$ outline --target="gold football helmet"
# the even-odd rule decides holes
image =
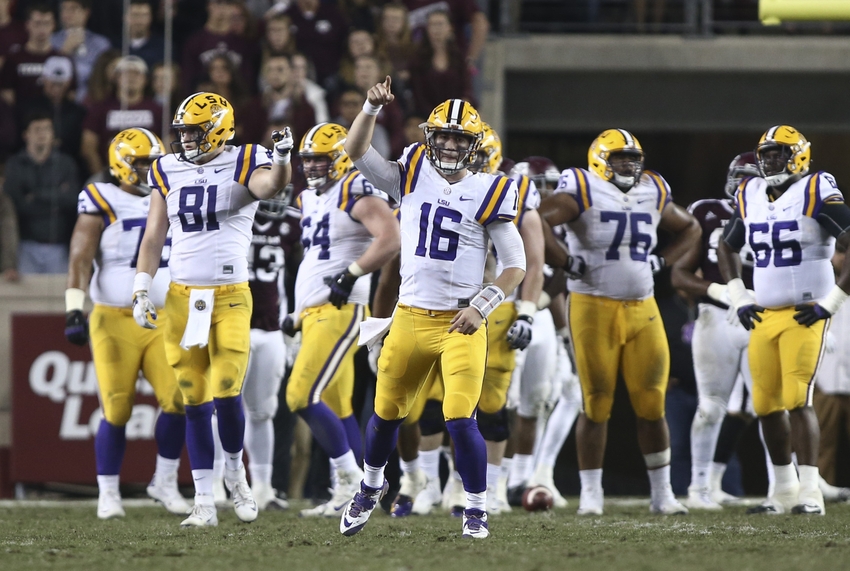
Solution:
[[[769,186],[779,186],[786,182],[793,177],[800,177],[808,173],[811,161],[811,145],[803,135],[793,127],[786,125],[778,125],[771,128],[763,134],[755,151],[756,160],[761,175]]]
[[[172,149],[180,160],[194,162],[201,156],[220,148],[235,135],[235,128],[233,108],[225,98],[215,93],[200,92],[187,97],[176,110],[172,126],[177,132],[177,140],[172,143]]]
[[[344,149],[344,144],[348,134],[348,130],[338,124],[332,123],[322,123],[315,126],[306,133],[302,139],[299,152],[305,177],[310,188],[321,188],[331,181],[341,180],[353,167],[353,163]],[[308,167],[304,167],[304,159],[327,157],[327,165],[312,165]]]
[[[628,131],[621,129],[610,129],[603,132],[594,140],[589,149],[588,154],[589,169],[605,180],[611,182],[625,192],[639,182],[643,170],[644,160],[644,153],[638,140]],[[634,159],[617,168],[611,165],[611,156],[615,154],[631,155]]]
[[[120,132],[110,142],[108,153],[109,166],[110,174],[122,183],[135,186],[145,194],[149,194],[151,190],[147,183],[147,175],[151,161],[163,155],[163,143],[155,134],[145,128],[131,128]]]
[[[503,160],[501,139],[488,123],[484,122],[482,124],[483,129],[481,142],[474,162],[470,167],[473,171],[494,174],[498,172]]]
[[[483,136],[483,123],[477,110],[469,103],[460,99],[450,99],[440,104],[434,109],[425,123],[419,125],[424,130],[427,157],[435,168],[448,175],[454,174],[470,166],[474,161]],[[444,139],[438,141],[439,135],[450,135],[468,140],[468,146],[464,148],[446,148]]]

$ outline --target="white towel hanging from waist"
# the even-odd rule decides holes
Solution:
[[[182,349],[188,349],[193,346],[205,347],[208,344],[214,300],[214,289],[194,289],[190,291],[189,304],[189,315],[184,333],[181,342]]]

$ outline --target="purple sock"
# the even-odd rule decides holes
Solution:
[[[198,405],[186,405],[186,443],[192,470],[203,469],[212,469],[215,455],[211,420],[214,407],[212,401]]]
[[[182,414],[169,413],[161,412],[156,422],[155,429],[155,437],[159,455],[168,459],[179,459],[184,444],[186,435],[186,417]]]
[[[362,464],[363,454],[363,446],[362,435],[360,429],[359,424],[355,415],[350,415],[342,420],[347,437],[348,444],[352,451],[358,464]]]
[[[118,475],[122,464],[126,445],[125,427],[112,425],[102,418],[95,439],[96,466],[98,475]]]
[[[455,445],[456,468],[462,479],[465,491],[472,493],[478,493],[486,491],[486,480],[487,458],[485,442],[478,428],[477,420],[473,418],[466,419],[455,419],[446,422],[446,427]]]
[[[365,463],[374,467],[381,467],[385,465],[397,443],[398,431],[399,427],[402,423],[404,419],[390,420],[385,420],[380,418],[377,414],[373,414],[367,425],[365,436]]]
[[[337,458],[345,454],[350,449],[345,425],[325,403],[318,402],[296,412],[307,422],[315,439],[330,458]]]
[[[218,419],[218,430],[222,447],[226,452],[235,453],[242,451],[244,444],[245,420],[241,394],[234,397],[220,398],[214,398],[216,412]]]

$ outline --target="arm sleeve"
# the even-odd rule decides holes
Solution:
[[[487,226],[487,232],[492,240],[499,258],[502,263],[504,268],[519,268],[525,271],[526,267],[526,261],[523,243],[522,239],[517,228],[512,222],[503,220],[497,220]]]
[[[850,208],[842,201],[827,201],[821,207],[816,219],[832,236],[837,238],[842,234],[850,229]]]
[[[723,234],[723,240],[731,247],[736,250],[740,250],[744,246],[746,242],[745,227],[743,219],[740,217],[740,213],[736,211],[734,215],[726,225]]]
[[[366,152],[359,160],[355,161],[355,165],[369,182],[377,188],[385,192],[396,202],[400,202],[400,195],[401,173],[398,165],[383,158],[375,149],[370,146]]]

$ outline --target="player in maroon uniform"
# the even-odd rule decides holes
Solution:
[[[692,339],[693,356],[699,399],[698,409],[693,421],[691,433],[692,477],[686,504],[690,509],[721,510],[720,502],[725,496],[711,488],[712,462],[720,431],[736,382],[743,382],[749,392],[752,386],[746,349],[749,341],[749,333],[741,325],[735,313],[728,321],[729,298],[717,264],[717,248],[725,226],[734,213],[734,194],[742,178],[759,175],[754,154],[750,152],[737,155],[729,166],[725,191],[729,198],[700,200],[690,205],[689,210],[700,223],[702,230],[701,243],[695,244],[689,255],[682,258],[672,267],[673,286],[699,297],[699,312]],[[748,288],[752,289],[752,252],[748,249],[741,255],[744,265],[743,279]],[[747,414],[746,408],[742,406],[738,412]]]

